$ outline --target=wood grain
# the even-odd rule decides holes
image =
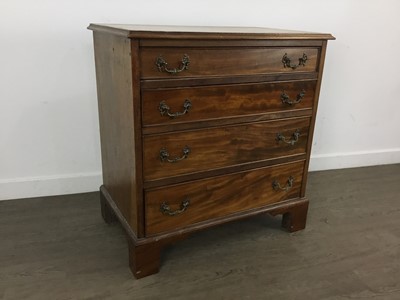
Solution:
[[[306,193],[306,188],[307,184],[308,174],[307,174],[310,161],[311,151],[315,125],[317,115],[317,111],[318,105],[321,86],[324,66],[327,46],[327,42],[324,40],[320,53],[318,69],[319,73],[315,93],[315,99],[313,105],[313,111],[309,133],[310,138],[307,147],[307,155],[306,166],[303,178],[304,180],[302,186],[301,195],[304,197]]]
[[[90,24],[88,28],[95,31],[105,32],[130,38],[171,39],[214,39],[218,40],[223,39],[255,40],[259,39],[284,40],[290,39],[293,40],[308,40],[335,39],[331,34],[310,32],[298,31],[272,28],[252,27],[211,26],[185,26],[145,25],[123,24]]]
[[[312,114],[312,108],[307,108],[305,109],[298,109],[292,110],[271,112],[263,114],[255,114],[239,116],[234,116],[227,118],[220,118],[199,120],[196,122],[170,123],[160,124],[142,127],[142,131],[143,135],[149,135],[172,132],[216,127],[222,127],[230,125],[237,125],[256,122],[271,121],[281,119],[287,119],[303,117],[310,117]]]
[[[189,39],[140,39],[140,47],[199,47],[203,48],[212,47],[322,47],[322,40],[309,40],[305,39],[293,40],[288,40],[280,39],[275,40],[261,39],[245,39],[225,40]]]
[[[134,162],[132,166],[132,184],[133,188],[131,192],[131,204],[135,208],[131,210],[131,222],[135,222],[137,230],[136,229],[138,237],[144,237],[144,217],[142,213],[144,205],[143,202],[143,156],[142,129],[141,131],[142,120],[142,116],[140,86],[140,76],[139,53],[139,40],[131,40],[131,52],[125,54],[130,56],[131,60],[132,74],[132,86],[133,96],[132,100],[133,104],[133,120],[129,120],[129,122],[133,122],[134,128],[133,138],[134,142],[133,146],[134,148]],[[133,139],[130,135],[124,137],[127,139]],[[119,147],[118,143],[115,147]]]
[[[179,87],[193,87],[209,85],[221,85],[234,84],[255,83],[259,83],[277,81],[306,80],[317,80],[318,76],[318,72],[298,72],[294,73],[281,73],[259,74],[248,76],[244,75],[230,76],[227,77],[222,75],[221,76],[205,77],[180,77],[176,76],[169,78],[166,80],[162,78],[154,79],[142,80],[141,85],[142,89],[170,88]]]
[[[201,180],[173,186],[158,189],[145,192],[146,204],[146,235],[150,235],[187,226],[194,223],[210,219],[228,215],[234,213],[293,198],[299,197],[303,171],[304,161],[265,168],[239,173]],[[165,215],[160,211],[160,207],[163,202],[168,203],[172,210],[177,210],[186,199],[191,202],[186,211],[178,215],[173,216]],[[293,176],[294,180],[293,186],[288,192],[279,190],[279,191],[274,190],[272,184],[276,179],[282,186],[285,186],[289,176]]]
[[[247,75],[264,74],[278,72],[296,73],[307,72],[312,72],[316,70],[318,53],[318,48],[305,47],[301,48],[233,48],[210,48],[206,49],[186,48],[169,48],[147,47],[141,49],[140,62],[142,67],[141,72],[142,79],[165,78],[175,78],[213,76],[223,75],[224,76]],[[157,58],[161,55],[168,64],[168,68],[179,68],[184,53],[190,57],[190,63],[189,68],[175,75],[159,71],[155,63]],[[308,57],[305,66],[300,66],[294,70],[290,68],[285,68],[282,62],[282,59],[286,52],[292,63],[296,65],[305,52]]]
[[[130,267],[135,277],[139,278],[158,272],[161,262],[160,255],[163,247],[192,233],[228,222],[266,213],[283,214],[283,224],[290,232],[305,228],[308,209],[305,187],[327,39],[332,39],[332,35],[259,28],[207,27],[179,27],[91,24],[94,35],[104,186],[100,186],[102,218],[108,223],[119,220],[128,236]],[[179,68],[184,55],[189,55],[189,69],[173,74],[157,68],[156,60],[161,55],[170,69]],[[192,105],[187,114],[174,118],[162,116],[158,107],[164,100],[171,113],[183,111],[183,102],[188,99]],[[285,187],[290,176],[294,176],[294,186],[288,190],[276,190],[271,183],[275,180]],[[304,89],[305,95],[300,103],[292,105],[282,104],[282,93],[286,94],[291,101],[296,100]],[[175,217],[167,213],[181,209],[181,204],[188,196],[190,203]],[[278,134],[290,141],[298,130],[301,136],[293,143],[287,143],[277,138]],[[289,67],[282,62],[285,54],[291,59]],[[308,56],[305,64],[298,65],[304,54]],[[181,157],[185,148],[190,149],[182,159],[174,159]],[[162,213],[161,208],[162,201],[166,202]]]
[[[142,90],[142,104],[143,124],[144,126],[164,124],[166,125],[171,124],[192,122],[196,122],[204,120],[211,121],[215,119],[222,119],[249,115],[264,114],[275,112],[286,112],[295,110],[312,108],[316,81],[294,81],[292,82],[278,82],[254,84],[221,85],[213,86],[205,86],[185,88]],[[170,113],[183,112],[184,110],[183,105],[186,99],[190,100],[192,106],[188,112],[184,115],[173,118],[161,114],[159,110],[160,102],[163,101],[170,107]],[[303,90],[305,94],[300,103],[292,105],[283,103],[281,98],[283,93],[287,94],[291,100],[296,100],[298,96]]]
[[[230,126],[172,133],[159,135],[145,136],[143,140],[144,150],[144,177],[145,181],[215,169],[265,160],[286,156],[305,153],[305,149],[307,142],[310,117],[293,119],[254,123],[237,126]],[[170,154],[170,158],[180,157],[185,146],[190,148],[190,152],[187,158],[175,163],[163,162],[160,158],[160,149],[165,148]],[[276,139],[278,133],[282,134],[289,140],[296,130],[300,131],[299,141],[292,146]]]
[[[133,101],[132,76],[131,59],[129,54],[131,50],[130,40],[115,36],[102,33],[94,32],[94,44],[99,114],[103,177],[103,182],[122,214],[131,225],[133,230],[137,232],[138,226],[137,221],[133,216],[137,216],[137,211],[136,207],[132,202],[132,196],[134,189],[134,177],[135,159],[134,144]]]
[[[218,176],[226,174],[238,172],[280,164],[290,162],[298,161],[303,160],[307,157],[306,153],[285,156],[273,159],[254,162],[246,163],[247,164],[234,165],[218,169],[209,169],[202,171],[198,171],[195,173],[186,174],[174,176],[171,176],[157,180],[153,180],[147,181],[143,184],[144,189],[155,188],[163,186],[168,185],[176,184],[209,177]]]

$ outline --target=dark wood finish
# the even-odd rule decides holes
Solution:
[[[203,48],[212,47],[221,47],[221,45],[224,47],[322,47],[322,40],[269,40],[263,39],[259,40],[255,39],[251,40],[246,39],[226,40],[222,42],[219,40],[203,40],[167,39],[140,39],[140,47],[199,47]]]
[[[139,279],[149,275],[155,274],[159,271],[161,263],[161,251],[166,247],[188,237],[188,234],[184,234],[180,233],[170,237],[158,238],[150,243],[140,243],[136,242],[128,237],[129,257],[129,266],[135,278]]]
[[[142,212],[144,207],[143,198],[143,161],[142,134],[141,130],[142,118],[141,108],[140,81],[139,49],[139,40],[131,40],[131,50],[130,55],[131,59],[132,73],[133,107],[133,120],[134,130],[133,137],[126,133],[125,139],[133,139],[134,157],[134,165],[132,166],[132,175],[133,187],[131,199],[132,200],[132,204],[135,208],[131,212],[131,219],[135,222],[137,230],[136,232],[139,237],[144,237],[144,217]]]
[[[104,185],[100,189],[100,200],[103,219],[108,223],[119,220],[128,236],[130,268],[135,277],[139,278],[158,272],[161,252],[164,247],[197,231],[221,224],[265,213],[283,214],[282,225],[291,232],[303,229],[307,220],[308,200],[304,195],[324,59],[326,50],[326,40],[333,39],[332,35],[257,28],[167,27],[128,25],[107,25],[91,24],[94,35]],[[159,71],[155,60],[162,54],[170,69],[179,68],[184,53],[189,56],[189,68],[175,75]],[[170,113],[179,112],[186,98],[192,105],[185,115],[172,119],[160,115],[159,106],[161,101],[166,101]],[[185,146],[190,146],[190,152],[185,154],[186,158],[176,162],[161,162],[160,151],[164,146],[170,155],[163,160],[181,156]],[[305,94],[301,102],[294,105],[282,104],[282,91],[295,101],[304,88]],[[299,140],[292,145],[277,140],[278,132],[289,140],[296,131],[300,131]],[[297,67],[285,67],[282,61],[285,52],[289,57],[291,66],[300,63],[304,52],[308,61]]]
[[[146,235],[150,235],[181,228],[198,222],[228,215],[236,212],[240,212],[285,200],[299,197],[303,173],[304,161],[294,163],[264,168],[191,182],[148,191],[145,195],[146,203]],[[171,216],[163,214],[160,209],[162,203],[165,202],[169,205],[172,211],[179,210],[182,202],[186,200],[190,201],[187,210],[177,215]],[[294,179],[293,186],[288,191],[282,190],[274,190],[273,183],[276,179],[282,186],[286,186],[287,180],[291,175]]]
[[[100,192],[100,200],[101,214],[104,221],[108,224],[110,224],[117,221],[117,218],[115,214],[113,209],[110,206],[106,198],[103,193]]]
[[[303,118],[245,124],[238,126],[230,126],[190,131],[177,132],[158,135],[145,136],[143,142],[144,154],[143,161],[145,181],[208,170],[254,162],[280,157],[305,153],[307,142],[309,124],[310,118]],[[171,158],[181,157],[186,145],[191,149],[186,159],[173,163],[160,160],[160,150],[164,148],[169,152]],[[301,133],[297,143],[293,145],[277,140],[277,134],[281,132],[289,141],[297,129]]]
[[[101,210],[104,221],[109,224],[115,220],[119,220],[126,233],[129,249],[129,265],[133,274],[137,278],[141,278],[158,272],[160,265],[160,257],[162,248],[187,237],[187,234],[181,233],[162,237],[154,240],[150,239],[138,238],[136,233],[132,230],[131,225],[127,223],[126,219],[112,198],[104,185],[100,187],[100,192]]]
[[[216,119],[238,117],[249,115],[260,115],[272,112],[287,111],[312,108],[316,81],[296,81],[290,82],[226,85],[193,87],[189,88],[179,88],[142,90],[142,100],[143,126],[166,124],[194,122],[205,120],[209,121]],[[190,100],[192,106],[188,112],[184,115],[173,118],[161,114],[159,110],[160,102],[163,101],[171,108],[171,112],[182,112],[184,103],[186,99]],[[292,100],[296,100],[298,96],[303,90],[305,94],[300,103],[291,105],[283,103],[281,98],[283,93],[286,93]],[[311,116],[311,110],[309,112]]]
[[[130,40],[116,36],[94,32],[94,39],[96,71],[101,143],[103,174],[103,182],[124,217],[136,233],[138,229],[138,223],[134,216],[137,216],[137,211],[134,200],[132,202],[135,186],[135,159],[134,144],[133,101],[132,77],[131,56],[130,58],[131,47]]]
[[[299,203],[305,202],[306,198],[298,198],[281,201],[251,209],[230,214],[223,217],[219,217],[209,220],[203,221],[174,230],[140,238],[134,233],[129,225],[110,196],[107,190],[104,186],[100,186],[100,192],[112,210],[125,231],[127,238],[132,242],[131,246],[136,246],[157,243],[161,243],[158,245],[162,248],[170,244],[185,238],[191,234],[208,228],[226,223],[243,219],[261,214],[269,213],[273,215],[281,214],[284,211],[288,211]]]
[[[307,157],[305,170],[309,171],[308,170],[310,159],[311,153],[312,143],[317,112],[319,95],[321,86],[323,71],[325,59],[327,44],[326,40],[325,42],[324,40],[323,45],[320,54],[318,70],[319,71],[318,80],[315,93],[315,99],[316,99],[313,104],[314,105],[313,110],[311,125],[309,129],[309,141],[307,145],[307,153],[308,157]],[[307,180],[308,177],[306,171],[304,173],[304,179],[302,187],[301,196],[304,197],[305,195]]]
[[[254,162],[254,161],[244,164],[228,166],[223,168],[215,169],[209,169],[202,171],[197,171],[196,173],[192,173],[174,176],[171,176],[157,180],[151,180],[144,182],[143,187],[147,189],[170,185],[205,178],[238,172],[261,168],[274,165],[278,165],[284,163],[293,162],[305,159],[307,155],[305,153],[299,154],[284,156],[278,158],[266,160],[258,161]]]
[[[279,72],[293,73],[294,72],[312,72],[316,71],[318,52],[318,48],[305,47],[303,48],[265,48],[261,47],[253,48],[181,48],[168,47],[170,48],[146,47],[140,52],[141,74],[142,79],[150,79],[178,77],[195,77],[248,75],[265,74]],[[190,65],[188,69],[174,75],[166,72],[160,72],[155,62],[157,58],[161,55],[170,68],[176,68],[180,66],[182,58],[185,54],[189,56],[190,60]],[[293,64],[297,64],[304,52],[308,58],[306,64],[295,69],[285,68],[282,59],[286,52]]]
[[[295,73],[282,73],[262,74],[258,74],[250,76],[235,76],[223,77],[225,76],[211,77],[181,78],[173,76],[167,80],[161,79],[142,80],[141,85],[142,89],[162,88],[177,87],[193,87],[206,85],[231,84],[256,83],[259,83],[275,81],[304,80],[318,80],[318,72],[297,72]]]
[[[306,227],[306,223],[308,210],[308,207],[309,203],[307,198],[305,201],[291,208],[286,210],[283,214],[282,222],[282,226],[288,230],[290,232],[295,232],[301,230],[302,230]]]
[[[279,119],[293,118],[304,117],[310,117],[312,114],[312,108],[308,108],[304,109],[297,109],[293,110],[272,112],[268,112],[261,114],[250,115],[240,116],[233,116],[228,118],[224,118],[207,120],[200,120],[196,122],[175,123],[167,124],[161,124],[152,126],[142,127],[142,131],[144,135],[151,135],[163,133],[182,131],[206,128],[217,127],[222,127],[230,125],[236,125],[249,123],[253,123],[276,120]]]
[[[303,220],[305,224],[304,206],[309,203],[307,199],[293,200],[289,202],[285,201],[277,202],[241,212],[233,213],[224,218],[216,218],[212,221],[198,222],[181,230],[172,230],[165,234],[149,236],[147,239],[138,239],[116,205],[113,201],[105,187],[103,185],[100,189],[100,194],[102,214],[104,218],[104,212],[109,215],[111,219],[103,219],[108,223],[114,222],[117,218],[126,231],[129,250],[129,265],[134,276],[138,279],[158,272],[160,267],[161,259],[161,252],[163,248],[187,237],[189,233],[193,233],[213,226],[250,217],[267,212],[273,215],[281,214],[284,212],[290,212],[283,215],[282,226],[293,232],[296,228],[303,229],[298,227],[289,227],[297,220]],[[297,210],[300,214],[299,216],[295,215]],[[292,223],[288,223],[291,219]]]
[[[138,279],[158,272],[160,267],[161,251],[161,247],[160,242],[156,242],[149,244],[139,245],[135,245],[133,241],[128,238],[129,254],[129,265],[132,272],[134,276]]]
[[[330,40],[336,39],[331,34],[310,32],[299,31],[271,28],[252,27],[200,26],[187,26],[143,25],[121,24],[90,24],[88,28],[94,31],[106,32],[110,34],[123,36],[129,38],[154,39],[214,39],[219,40],[224,39],[228,40],[232,39],[245,40],[255,40],[259,39],[264,40]]]
[[[273,210],[268,213],[274,216],[281,214],[283,214],[282,221],[282,226],[290,232],[298,231],[304,229],[306,225],[309,202],[308,198],[303,198],[288,207],[280,207]]]

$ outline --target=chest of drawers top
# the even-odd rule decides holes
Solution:
[[[94,31],[101,31],[129,38],[159,39],[236,39],[240,40],[259,39],[304,39],[327,40],[335,39],[331,34],[282,29],[259,27],[208,26],[179,26],[157,25],[113,24],[90,24],[88,28]]]

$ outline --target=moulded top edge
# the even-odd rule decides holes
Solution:
[[[113,34],[123,36],[129,38],[147,38],[196,39],[200,39],[204,38],[209,39],[293,39],[307,39],[332,40],[336,39],[330,34],[279,29],[270,28],[252,27],[224,27],[202,26],[172,26],[150,25],[109,24],[90,24],[88,29],[95,31],[107,32]]]

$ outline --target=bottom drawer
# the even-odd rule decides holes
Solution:
[[[214,218],[226,216],[233,213],[247,210],[289,199],[299,197],[300,193],[304,166],[304,161],[286,164],[215,177],[169,186],[147,191],[145,193],[146,235],[151,235],[185,227],[192,224]]]

